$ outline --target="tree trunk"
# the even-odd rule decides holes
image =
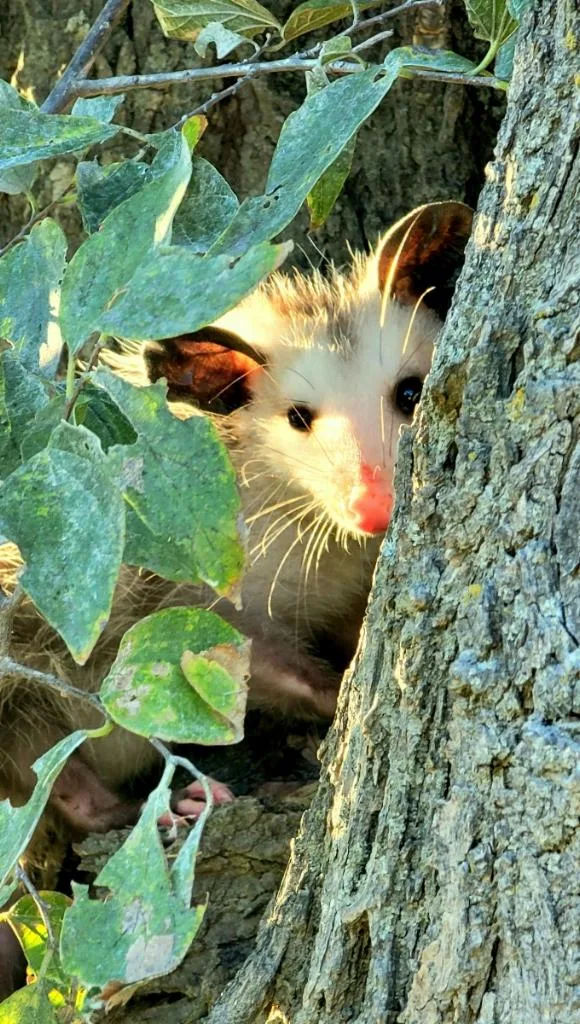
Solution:
[[[380,561],[362,646],[326,747],[322,783],[296,843],[282,887],[259,934],[256,950],[207,1018],[208,1024],[510,1024],[569,1024],[580,1019],[578,727],[580,592],[578,261],[579,215],[578,13],[567,0],[546,0],[526,16],[508,106],[455,303],[436,356],[417,424],[401,445],[395,519]]]
[[[297,241],[293,261],[303,267],[320,262],[319,248],[336,260],[348,259],[348,245],[361,249],[373,244],[381,231],[420,202],[457,197],[475,206],[504,106],[503,95],[486,88],[468,90],[459,85],[400,81],[360,133],[351,176],[327,226],[308,238],[306,214],[286,233]],[[282,121],[304,97],[303,75],[282,75],[247,83],[240,93],[214,108],[199,153],[214,163],[241,197],[261,191]],[[105,0],[4,0],[0,7],[0,75],[42,102]],[[175,70],[200,64],[192,45],[163,38],[149,0],[134,0],[127,16],[95,63],[96,76]],[[466,21],[462,0],[452,0],[443,9],[432,12],[420,11],[392,21],[397,34],[392,43],[448,44],[467,56],[482,56],[486,44],[475,42]],[[218,83],[204,83],[194,86],[129,93],[117,119],[144,133],[165,129],[209,96]],[[14,235],[27,217],[24,200],[0,195],[0,245]],[[69,159],[55,161],[42,179],[42,205],[61,193],[70,181],[73,165]],[[76,245],[81,231],[78,215],[70,208],[57,214]],[[282,20],[296,4],[295,0],[272,0],[266,5]],[[128,150],[126,138],[106,147],[111,159]]]

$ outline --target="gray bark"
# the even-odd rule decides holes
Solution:
[[[208,1024],[336,1024],[342,1020],[360,1024],[569,1024],[580,1019],[578,720],[580,610],[579,485],[580,480],[578,327],[579,237],[578,13],[564,0],[547,0],[526,17],[509,103],[452,314],[443,334],[416,425],[401,444],[395,521],[382,553],[361,649],[341,699],[335,727],[327,742],[321,786],[301,830],[282,886],[247,964],[208,1016]]]
[[[327,226],[308,239],[306,214],[286,233],[297,241],[293,262],[304,267],[320,262],[319,248],[337,261],[348,259],[347,240],[354,249],[373,244],[381,231],[420,202],[457,197],[475,205],[504,105],[503,96],[489,89],[474,89],[430,83],[400,81],[360,133],[351,176]],[[302,75],[283,75],[247,84],[240,93],[214,108],[198,153],[215,163],[241,197],[261,191],[282,121],[305,96]],[[5,0],[0,6],[0,77],[14,82],[41,103],[54,83],[57,70],[65,66],[103,4],[100,0]],[[163,38],[149,0],[134,0],[125,19],[95,63],[96,76],[173,70],[200,64],[192,45]],[[446,44],[469,57],[485,53],[485,44],[475,42],[467,25],[461,0],[452,0],[442,12],[420,12],[392,22],[398,33],[392,44]],[[157,131],[168,127],[210,95],[216,85],[210,84],[128,94],[119,119],[141,132]],[[0,195],[0,245],[13,236],[26,218],[24,200]],[[59,159],[43,177],[40,203],[49,203],[71,181],[72,161]],[[80,239],[80,220],[71,209],[58,214],[75,245]],[[270,10],[282,19],[295,4],[292,0],[270,0]],[[111,159],[136,148],[122,139],[106,149]]]

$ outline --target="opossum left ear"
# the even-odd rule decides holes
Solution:
[[[153,382],[163,378],[168,381],[168,399],[196,403],[202,410],[226,414],[251,401],[253,383],[266,361],[264,356],[232,332],[209,326],[193,333],[149,344],[145,351],[145,361],[149,378]]]
[[[463,203],[450,201],[428,204],[416,209],[394,225],[380,243],[377,251],[379,286],[382,293],[387,288],[390,296],[403,304],[415,304],[419,298],[443,319],[450,306],[456,282],[464,260],[464,250],[471,231],[473,211]]]

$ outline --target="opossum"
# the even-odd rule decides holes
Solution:
[[[191,335],[143,345],[135,357],[119,356],[117,370],[141,385],[165,377],[170,402],[191,403],[213,416],[235,465],[249,538],[250,564],[243,582],[241,612],[221,600],[215,609],[252,639],[250,694],[253,703],[285,713],[332,717],[341,673],[354,652],[380,542],[391,518],[396,447],[400,425],[411,421],[432,356],[433,345],[448,309],[471,227],[471,210],[459,202],[422,206],[391,228],[370,256],[354,256],[350,272],[273,277],[214,324]],[[66,822],[66,834],[99,831],[134,821],[140,804],[119,795],[125,782],[149,768],[158,755],[146,741],[117,728],[110,736],[79,748],[56,782],[42,835],[46,838]],[[204,602],[199,587],[172,584],[125,569],[120,582],[111,620],[89,663],[79,669],[29,602],[17,610],[11,656],[30,666],[54,673],[83,690],[97,690],[111,663],[123,632],[137,619],[160,607]],[[99,713],[79,700],[57,696],[29,679],[12,677],[0,681],[0,794],[22,804],[29,796],[35,781],[30,765],[41,753],[74,728],[99,725]],[[175,800],[178,813],[196,815],[204,797],[197,782]],[[217,801],[232,798],[226,787],[212,784]]]

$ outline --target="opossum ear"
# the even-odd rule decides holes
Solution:
[[[387,288],[391,297],[403,304],[414,304],[422,297],[424,304],[435,311],[443,320],[450,306],[456,282],[464,260],[464,250],[471,231],[473,211],[463,203],[450,201],[428,204],[416,209],[393,226],[381,242],[378,249],[378,265],[379,287],[382,293]]]
[[[265,361],[265,357],[232,332],[209,326],[193,333],[149,344],[145,351],[145,360],[149,378],[152,382],[164,377],[168,381],[168,399],[192,402],[207,411],[226,414],[249,402],[252,396],[252,386]]]

